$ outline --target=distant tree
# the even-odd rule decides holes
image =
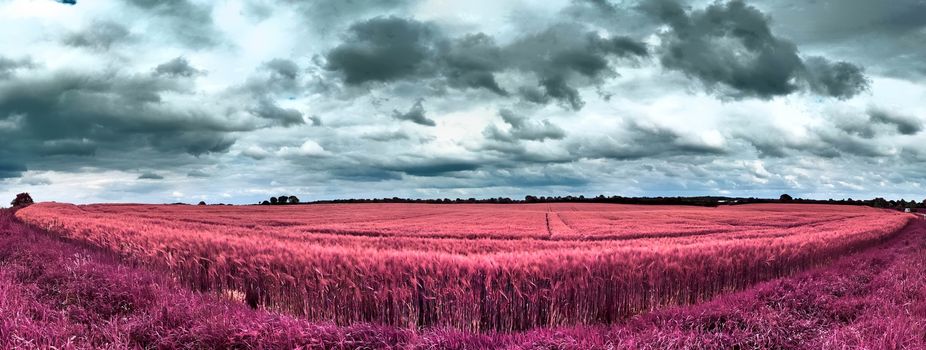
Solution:
[[[11,206],[15,208],[16,207],[23,207],[28,206],[34,204],[34,202],[30,195],[27,193],[19,193],[11,203]]]
[[[779,199],[779,201],[784,202],[789,202],[793,201],[793,197],[787,194],[782,194]]]
[[[298,197],[294,196],[289,196],[288,199],[288,203],[291,204],[296,204],[300,203],[300,201]]]
[[[530,203],[537,202],[538,200],[538,198],[537,197],[530,195],[526,195],[524,201]]]
[[[198,205],[205,206],[206,204],[206,202],[204,201],[200,201],[198,204]]]
[[[282,195],[277,198],[277,204],[287,204],[289,197],[284,195]]]
[[[264,205],[270,205],[271,203],[269,201],[265,200],[259,204]]]
[[[886,200],[883,198],[879,197],[872,200],[872,206],[879,208],[883,208],[887,207],[891,204]]]
[[[274,205],[278,203],[278,201],[276,197],[270,197],[270,204],[274,204]]]

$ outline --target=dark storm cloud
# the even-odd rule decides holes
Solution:
[[[187,59],[181,56],[161,64],[154,68],[154,73],[157,75],[172,77],[183,77],[187,78],[203,74],[203,71],[197,69],[190,64]]]
[[[616,76],[610,60],[617,58],[631,59],[648,56],[647,47],[642,43],[627,37],[619,36],[605,38],[595,33],[586,31],[578,25],[568,24],[559,24],[551,27],[542,32],[524,37],[503,49],[507,61],[513,69],[532,75],[538,82],[536,86],[523,86],[519,89],[521,97],[528,101],[541,104],[556,101],[569,109],[580,110],[585,105],[577,87],[600,84],[604,79]]]
[[[235,141],[229,134],[238,131],[252,130],[253,126],[227,120],[202,110],[182,108],[163,101],[162,94],[183,94],[187,88],[173,80],[146,75],[126,75],[112,72],[92,74],[65,72],[48,72],[32,77],[0,81],[0,122],[15,121],[13,128],[0,129],[0,137],[9,142],[2,156],[17,166],[10,169],[20,169],[29,164],[42,163],[49,167],[74,161],[79,157],[99,155],[100,150],[124,152],[141,152],[146,149],[172,154],[178,160],[177,153],[196,155],[227,151]]]
[[[923,122],[913,117],[904,115],[878,108],[872,108],[868,112],[872,122],[889,125],[896,128],[897,132],[903,135],[914,135],[923,130]]]
[[[759,10],[739,0],[713,4],[702,10],[686,11],[677,0],[648,0],[639,5],[640,10],[660,20],[672,28],[671,34],[663,37],[667,41],[661,54],[661,62],[667,68],[680,71],[701,81],[711,88],[724,88],[733,89],[726,94],[736,97],[753,96],[765,98],[790,94],[801,89],[806,85],[815,93],[840,98],[851,97],[868,88],[868,81],[859,67],[845,62],[833,62],[821,57],[801,58],[795,44],[773,34],[769,26],[770,19]]]
[[[221,42],[221,35],[214,27],[212,16],[211,2],[195,3],[189,0],[124,0],[153,16],[159,19],[150,30],[158,32],[169,33],[181,42],[194,47],[212,46]]]
[[[806,78],[810,85],[811,90],[821,95],[830,96],[841,98],[848,98],[856,95],[868,89],[869,82],[861,68],[855,65],[844,62],[838,62],[834,63],[822,57],[810,57],[805,60],[806,74]]]
[[[425,115],[426,112],[423,106],[423,100],[419,98],[415,103],[407,112],[401,112],[397,110],[393,110],[393,118],[400,120],[409,121],[416,124],[427,126],[436,126],[436,123]]]
[[[488,127],[484,132],[485,136],[494,140],[506,142],[516,142],[521,140],[538,141],[563,139],[565,136],[565,130],[547,120],[537,121],[533,121],[526,117],[520,116],[507,109],[503,109],[498,112],[504,122],[510,126],[510,130],[506,131],[500,130],[493,125]]]
[[[5,159],[0,159],[0,179],[11,178],[16,178],[21,176],[21,174],[27,170],[24,164],[19,163],[15,163],[9,160]]]
[[[537,88],[529,87],[522,88],[522,94],[528,101],[542,103],[551,100],[558,101],[575,110],[581,109],[584,103],[576,87],[599,83],[604,79],[617,75],[609,63],[612,57],[623,58],[642,57],[648,55],[646,46],[642,43],[627,37],[620,36],[605,38],[595,33],[585,31],[582,27],[572,24],[559,24],[551,27],[542,32],[524,37],[505,48],[507,59],[516,69],[533,74],[539,82]]]
[[[97,21],[92,23],[87,27],[80,31],[71,33],[62,37],[62,43],[69,46],[89,48],[99,50],[107,50],[114,45],[120,43],[130,41],[130,31],[121,24],[111,21]]]
[[[305,124],[302,113],[294,109],[285,109],[280,107],[273,102],[265,99],[259,101],[257,106],[251,109],[251,113],[263,118],[271,120],[283,126],[289,126]]]
[[[507,97],[510,89],[526,101],[541,104],[556,102],[569,109],[580,110],[585,104],[579,88],[598,85],[617,74],[612,65],[616,59],[632,60],[648,56],[650,51],[645,44],[628,36],[614,35],[606,37],[582,24],[561,22],[535,33],[529,33],[504,46],[497,45],[492,37],[482,33],[465,35],[457,38],[447,37],[436,24],[396,17],[379,17],[351,24],[343,42],[327,53],[327,69],[341,73],[346,84],[357,85],[373,82],[383,83],[414,79],[436,79],[458,89],[482,89]],[[866,90],[870,84],[862,68],[853,64],[815,56],[802,57],[794,43],[772,33],[769,16],[739,0],[715,3],[701,10],[688,10],[675,0],[646,0],[636,8],[672,29],[663,36],[663,43],[659,48],[660,63],[666,68],[680,71],[702,82],[711,90],[730,97],[753,97],[768,98],[804,91],[842,99],[853,97]],[[570,11],[591,7],[606,11],[617,11],[616,5],[603,1],[575,2]],[[517,86],[503,87],[496,78],[499,73],[517,72],[522,74]]]
[[[343,73],[345,82],[349,84],[359,84],[372,81],[384,82],[417,75],[430,60],[433,55],[433,44],[438,35],[436,29],[431,25],[413,20],[393,17],[379,17],[356,23],[351,26],[343,43],[327,53],[328,68]]]
[[[346,40],[326,54],[328,69],[342,73],[345,84],[356,85],[372,82],[388,82],[406,79],[443,79],[450,87],[484,89],[501,96],[510,94],[498,82],[495,75],[501,72],[516,71],[528,74],[537,84],[519,86],[520,96],[529,102],[544,103],[556,101],[573,110],[581,109],[585,105],[576,87],[600,83],[606,78],[616,74],[611,66],[611,59],[643,57],[649,54],[643,43],[624,36],[603,37],[578,25],[566,24],[555,25],[542,32],[526,36],[505,47],[499,47],[491,37],[483,33],[471,34],[454,39],[448,38],[433,24],[395,17],[379,17],[351,25]]]
[[[500,87],[494,75],[504,67],[504,59],[502,50],[495,44],[494,39],[487,35],[479,33],[468,35],[440,46],[439,56],[444,69],[443,73],[451,86],[459,88],[482,88],[506,97],[509,93]]]

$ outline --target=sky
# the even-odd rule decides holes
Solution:
[[[0,199],[29,191],[37,201],[166,203],[170,202],[249,203],[284,194],[308,200],[393,197],[436,198],[561,195],[686,196],[709,195],[776,197],[782,193],[805,198],[926,198],[926,131],[926,0],[769,0],[765,1],[603,0],[313,0],[118,0],[102,1],[0,0]]]

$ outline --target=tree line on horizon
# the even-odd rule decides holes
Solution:
[[[556,203],[598,203],[652,205],[681,205],[715,207],[722,205],[730,205],[772,203],[824,204],[866,206],[878,208],[907,209],[917,209],[926,208],[926,198],[921,203],[914,200],[887,200],[881,197],[868,200],[855,200],[851,198],[836,200],[832,199],[822,200],[795,198],[787,194],[782,194],[778,199],[710,196],[686,197],[636,197],[610,196],[600,195],[595,197],[575,196],[540,196],[526,195],[523,200],[513,199],[506,197],[497,197],[482,199],[470,198],[416,199],[395,197],[389,198],[324,200],[311,202],[303,202],[297,197],[293,195],[284,195],[272,197],[257,204],[262,205],[324,204],[352,203],[413,203],[436,204],[481,204]],[[11,203],[12,208],[24,207],[35,203],[29,193],[19,193]],[[207,205],[202,200],[198,205]]]
[[[599,195],[594,197],[578,196],[540,196],[528,195],[521,199],[514,199],[507,197],[496,197],[483,199],[471,198],[455,198],[417,199],[394,197],[388,198],[323,200],[310,202],[305,202],[301,204],[352,203],[413,203],[436,204],[491,204],[556,203],[601,203],[647,205],[681,205],[714,207],[722,205],[729,205],[775,203],[826,204],[864,206],[879,208],[911,209],[926,208],[926,198],[923,202],[900,200],[889,200],[879,197],[867,200],[857,200],[850,198],[838,200],[831,199],[821,200],[794,198],[787,194],[782,194],[778,199],[769,198],[709,196],[683,197],[632,197]]]
[[[269,200],[265,200],[259,203],[261,205],[278,205],[295,204],[299,204],[300,202],[299,198],[295,196],[291,195],[287,196],[288,195],[282,195],[278,197],[270,196]]]

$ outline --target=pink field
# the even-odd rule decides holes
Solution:
[[[228,207],[224,206],[86,205],[43,203],[20,210],[16,217],[68,238],[113,252],[129,261],[163,269],[195,289],[213,291],[251,305],[340,324],[364,322],[412,328],[441,326],[470,331],[509,331],[543,327],[612,323],[666,305],[695,304],[721,293],[741,289],[761,281],[793,273],[889,238],[912,219],[911,215],[860,207],[812,205],[753,205],[713,208],[590,204],[468,205],[368,204]]]

